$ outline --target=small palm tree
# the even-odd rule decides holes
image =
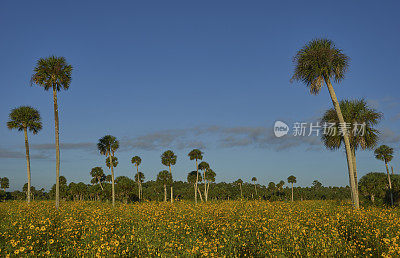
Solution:
[[[25,143],[26,153],[28,182],[27,199],[28,205],[30,202],[30,197],[31,181],[30,158],[29,149],[28,134],[28,130],[32,132],[33,134],[37,134],[42,128],[42,126],[40,114],[37,110],[32,107],[28,106],[21,106],[13,109],[9,115],[9,121],[7,122],[7,126],[10,130],[15,129],[19,131],[24,131]]]
[[[51,56],[47,58],[40,58],[37,63],[34,69],[34,73],[31,78],[31,85],[35,84],[43,87],[47,91],[52,88],[53,94],[55,126],[56,161],[56,203],[55,205],[57,210],[59,207],[59,186],[60,164],[59,134],[59,120],[58,111],[57,92],[61,90],[61,89],[68,90],[71,82],[71,74],[73,69],[72,66],[67,63],[65,57],[59,57]]]
[[[171,166],[176,164],[177,157],[172,150],[166,150],[161,156],[161,160],[162,164],[169,167],[169,171],[171,175],[171,179],[172,177],[172,175]],[[173,201],[173,186],[171,183],[171,204]]]
[[[137,172],[136,174],[137,176],[139,172],[138,169],[138,168],[141,163],[141,158],[138,156],[134,156],[133,158],[132,156],[131,163],[137,168]],[[138,197],[140,201],[141,199],[141,188],[140,181],[136,180],[136,175],[135,177],[135,181],[137,182],[138,186],[138,195],[139,193]]]
[[[252,177],[252,179],[251,179],[254,184],[255,192],[256,197],[257,195],[257,190],[256,186],[257,178],[256,177]]]
[[[293,184],[297,182],[296,177],[292,175],[288,177],[287,180],[289,184],[290,182],[291,186],[291,191],[292,189],[291,194],[291,199],[292,203],[294,201],[293,190]]]
[[[207,187],[206,188],[205,197],[205,201],[208,201],[208,196],[210,184],[211,182],[215,182],[216,173],[210,168],[207,168],[205,172],[205,180],[204,180]]]
[[[195,160],[196,162],[197,179],[195,185],[195,202],[197,205],[197,195],[199,178],[198,167],[198,160],[202,160],[203,156],[202,157],[203,152],[202,152],[198,149],[193,149],[193,150],[189,152],[188,157],[189,155],[190,160]]]
[[[210,169],[210,167],[208,163],[204,161],[203,161],[198,165],[198,169],[202,171],[204,171],[203,174],[203,178],[206,179],[206,175],[205,174],[208,169]],[[205,180],[204,184],[205,182],[204,189],[204,194],[206,200],[207,185]],[[201,199],[202,199],[202,197],[201,193],[199,194]]]
[[[100,167],[94,167],[93,169],[92,167],[90,174],[94,180],[93,181],[99,184],[103,192],[104,189],[102,185],[102,182],[104,182],[106,177],[102,168]]]
[[[172,183],[172,177],[170,173],[166,170],[161,170],[157,176],[157,182],[160,184],[164,186],[164,202],[168,201],[167,200],[167,185]]]
[[[375,158],[377,159],[385,162],[386,172],[387,170],[388,181],[390,193],[391,200],[391,204],[393,207],[393,196],[392,189],[391,180],[388,167],[388,163],[393,159],[393,148],[390,147],[386,145],[382,145],[376,149],[374,153],[375,154]]]
[[[138,171],[135,175],[135,181],[136,181],[138,185],[138,190],[139,188],[138,193],[139,201],[142,200],[142,184],[144,181],[145,177],[143,173]]]
[[[4,178],[0,178],[0,188],[4,190],[4,193],[8,187],[9,189],[9,179],[6,177],[2,177]]]
[[[338,83],[343,80],[345,73],[348,69],[349,57],[345,55],[341,49],[336,48],[333,42],[327,39],[316,39],[309,42],[308,44],[298,51],[294,58],[295,68],[294,74],[291,81],[295,80],[305,83],[310,90],[311,94],[317,95],[320,91],[324,83],[327,87],[331,97],[338,119],[342,125],[345,121],[343,117],[339,103],[332,85],[331,80]],[[353,195],[355,208],[359,209],[359,203],[358,192],[354,180],[353,162],[349,138],[347,130],[344,130],[344,135],[343,135],[345,146],[349,172],[350,184]]]
[[[194,188],[195,194],[198,190],[196,186],[196,183],[199,182],[203,181],[202,180],[201,173],[199,176],[198,171],[192,171],[188,173],[187,179],[188,183],[192,184]]]
[[[243,199],[243,194],[242,190],[243,180],[239,179],[237,180],[233,183],[239,185],[240,191],[241,199]]]
[[[368,106],[365,100],[361,99],[362,100],[346,100],[340,101],[340,107],[345,121],[350,127],[348,132],[352,154],[354,171],[354,180],[356,185],[356,189],[358,189],[358,183],[356,161],[356,152],[359,148],[363,150],[367,149],[371,150],[376,146],[378,139],[379,131],[373,127],[380,121],[383,116],[383,114]],[[333,150],[339,149],[344,143],[344,139],[340,132],[339,124],[340,124],[336,111],[333,109],[329,109],[325,113],[321,120],[322,124],[331,124],[332,126],[333,133],[329,134],[328,133],[322,134],[322,140],[327,148]],[[362,129],[362,133],[357,130]],[[360,127],[363,123],[364,128]]]
[[[97,146],[100,153],[102,155],[108,156],[109,161],[108,162],[109,165],[114,163],[114,156],[115,152],[119,147],[119,142],[116,138],[116,137],[109,135],[103,136],[105,137],[100,138],[98,143]],[[112,191],[112,203],[114,207],[115,205],[115,192],[114,171],[114,166],[108,166],[111,170]]]

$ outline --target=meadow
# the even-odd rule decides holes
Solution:
[[[173,203],[149,202],[126,205],[118,202],[114,209],[110,204],[98,202],[62,202],[59,211],[55,210],[53,202],[47,201],[32,202],[29,206],[23,201],[0,202],[0,257],[19,255],[48,256],[205,256],[374,256],[399,256],[400,210],[374,207],[362,208],[358,211],[354,210],[347,203],[335,201],[272,202],[264,201],[217,201],[195,204],[187,201]]]

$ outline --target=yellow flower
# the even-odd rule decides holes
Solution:
[[[53,238],[52,240],[51,238],[49,241],[50,244],[53,244],[54,242]]]

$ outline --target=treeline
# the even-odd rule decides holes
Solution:
[[[290,200],[291,196],[291,188],[271,182],[267,187],[260,184],[248,183],[238,180],[231,183],[222,182],[218,183],[211,183],[209,187],[208,198],[210,200],[248,199],[258,199],[274,201],[281,200]],[[82,182],[76,183],[72,182],[68,183],[64,176],[60,176],[60,199],[70,201],[79,200],[95,200],[107,202],[112,200],[112,185],[108,182],[104,182],[101,187],[100,184],[86,184]],[[294,200],[339,200],[350,199],[350,192],[349,187],[325,187],[316,180],[312,187],[294,187]],[[139,201],[139,185],[133,180],[124,176],[120,176],[115,179],[115,188],[116,200],[126,203]],[[165,197],[164,194],[164,185],[156,181],[142,182],[141,189],[142,200],[146,201],[163,201]],[[194,200],[194,187],[192,183],[179,181],[175,181],[167,187],[173,186],[175,200]],[[47,200],[55,198],[55,184],[49,192],[31,186],[31,200]],[[2,199],[19,200],[26,200],[27,188],[27,183],[21,191],[2,192]],[[199,183],[198,188],[205,189],[204,183]],[[204,194],[201,190],[199,194]]]

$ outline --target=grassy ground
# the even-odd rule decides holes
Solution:
[[[0,203],[0,256],[31,255],[109,256],[113,255],[140,256],[196,256],[200,255],[231,256],[247,255],[252,256],[368,256],[399,256],[400,209],[385,209],[372,207],[356,212],[346,204],[329,201],[306,201],[293,203],[256,201],[224,201],[195,204],[190,202],[162,203],[153,202],[127,205],[119,204],[114,209],[108,204],[93,202],[71,202],[63,203],[59,212],[54,211],[53,202],[33,202],[30,206],[23,202],[12,202]]]

